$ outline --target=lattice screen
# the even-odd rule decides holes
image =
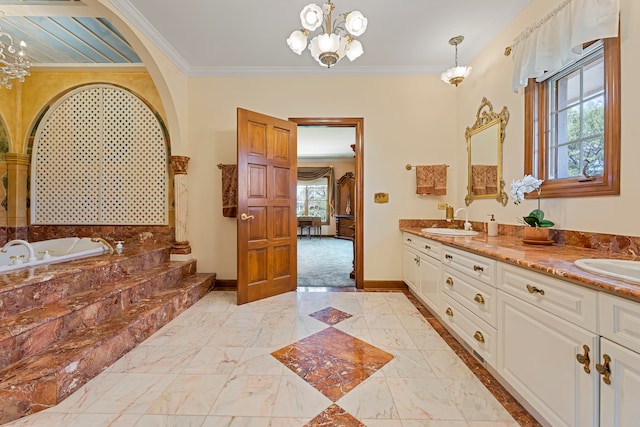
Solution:
[[[168,164],[164,133],[161,125],[150,108],[134,95],[120,88],[104,85],[94,85],[72,92],[57,102],[45,116],[38,128],[33,146],[32,175],[32,224],[66,224],[159,225],[167,224]]]

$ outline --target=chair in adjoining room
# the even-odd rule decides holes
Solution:
[[[299,232],[298,237],[303,237],[305,229],[306,231],[307,229],[307,234],[310,239],[311,235],[311,229],[313,222],[312,218],[308,217],[299,217],[297,221],[299,221],[297,225],[300,231]]]

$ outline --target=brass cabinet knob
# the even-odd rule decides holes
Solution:
[[[526,287],[529,293],[538,293],[543,296],[545,295],[545,291],[534,286],[527,284]]]
[[[446,284],[451,285],[449,286],[453,286],[454,284],[454,282],[452,278],[450,277],[449,276],[446,280]]]
[[[485,301],[482,295],[478,293],[478,294],[475,295],[474,300],[475,301],[480,304],[485,304]]]
[[[583,345],[584,354],[578,354],[577,353],[576,358],[579,363],[584,365],[584,371],[588,374],[590,374],[590,370],[589,366],[590,362],[589,353],[590,349],[587,345]]]
[[[476,331],[474,335],[474,338],[479,342],[484,343],[485,341],[483,334],[480,331]]]
[[[608,385],[611,385],[611,381],[610,378],[611,372],[610,365],[611,359],[609,355],[605,354],[604,354],[603,358],[604,360],[604,364],[599,364],[599,363],[595,366],[598,373],[603,376],[603,382]]]
[[[453,317],[453,312],[451,308],[450,307],[446,309],[445,313],[449,316]]]

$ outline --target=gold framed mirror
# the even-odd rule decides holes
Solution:
[[[505,105],[499,113],[494,113],[492,104],[484,96],[476,114],[476,121],[471,127],[467,127],[465,134],[468,157],[468,176],[467,195],[464,200],[468,207],[473,200],[480,199],[495,199],[505,207],[509,198],[504,190],[504,181],[502,175],[503,166],[502,162],[505,131],[509,118],[509,113]]]

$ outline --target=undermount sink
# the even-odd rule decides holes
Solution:
[[[437,235],[460,236],[471,236],[479,234],[477,231],[460,229],[441,228],[437,228],[423,228],[421,231],[425,233],[437,234]]]
[[[640,283],[640,261],[628,260],[604,259],[580,259],[573,262],[577,267],[590,272],[630,281]]]

